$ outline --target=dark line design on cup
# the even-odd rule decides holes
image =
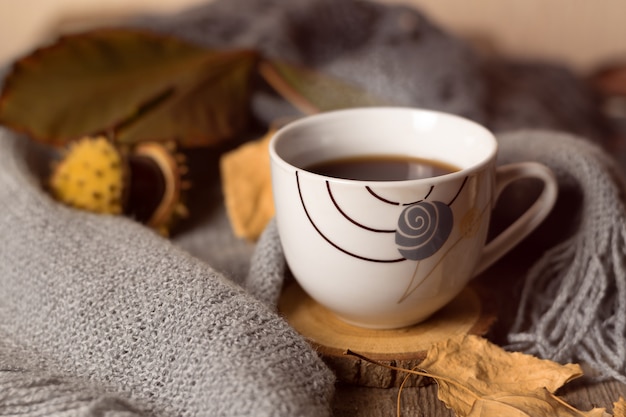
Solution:
[[[388,200],[380,196],[373,191],[369,186],[365,186],[365,187],[370,194],[379,200],[386,203],[393,205],[398,205],[399,207],[400,203],[398,202],[394,202],[390,200]]]
[[[456,199],[460,194],[466,183],[468,179],[468,176],[466,176],[463,181],[460,188],[459,189],[456,194],[453,198],[447,205],[450,206],[453,204]]]
[[[382,259],[376,259],[364,257],[350,252],[342,248],[333,242],[326,236],[324,235],[314,222],[306,208],[302,194],[299,178],[299,173],[297,170],[295,173],[297,186],[300,200],[305,213],[309,221],[319,235],[331,245],[340,251],[346,254],[355,258],[363,260],[372,262],[385,263],[391,263],[406,261],[406,257],[386,260]]]
[[[401,204],[404,206],[408,206],[420,203],[421,202],[428,199],[428,198],[434,189],[434,186],[431,186],[428,192],[424,198],[423,199],[408,203]]]
[[[425,197],[419,200],[413,202],[405,203],[395,202],[384,198],[377,194],[368,186],[366,186],[366,188],[370,194],[379,200],[386,203],[399,206],[401,205],[403,206],[407,206],[411,205],[416,204],[428,198],[429,194],[430,195],[434,188],[434,186],[431,186],[428,192]]]
[[[331,189],[330,182],[326,181],[327,188],[330,198],[334,205],[341,215],[356,226],[369,231],[377,233],[395,233],[395,229],[388,230],[384,229],[378,229],[367,226],[360,223],[355,220],[349,216],[344,212],[336,201],[333,194]]]

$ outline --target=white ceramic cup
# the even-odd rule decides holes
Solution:
[[[271,138],[270,151],[273,190],[278,231],[288,266],[301,287],[315,300],[349,323],[368,328],[396,328],[415,324],[427,318],[458,295],[472,277],[483,271],[506,253],[538,226],[551,210],[556,200],[558,187],[553,173],[545,166],[531,161],[496,167],[497,142],[492,133],[477,123],[451,114],[411,108],[380,107],[342,110],[302,118],[283,127]],[[461,169],[444,175],[422,179],[394,181],[362,181],[328,177],[305,170],[313,164],[334,159],[361,155],[407,155],[451,164]],[[543,191],[531,207],[510,226],[487,244],[486,240],[492,209],[502,190],[513,181],[530,176],[544,182]]]

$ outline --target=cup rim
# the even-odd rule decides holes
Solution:
[[[498,143],[493,133],[483,125],[465,117],[446,112],[416,107],[388,106],[375,106],[373,107],[358,107],[327,111],[312,115],[308,115],[290,122],[278,129],[270,138],[269,147],[270,160],[287,170],[297,170],[303,175],[339,183],[362,185],[375,183],[377,187],[382,187],[426,183],[433,183],[446,182],[481,170],[495,160],[498,150]],[[387,111],[413,113],[431,114],[444,118],[457,120],[472,126],[476,129],[482,130],[493,144],[492,150],[480,162],[453,172],[441,175],[416,179],[392,180],[359,180],[328,176],[312,172],[288,162],[279,155],[276,149],[277,144],[287,132],[329,119],[340,117],[345,114],[354,113],[382,112]]]

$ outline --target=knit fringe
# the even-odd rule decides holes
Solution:
[[[584,198],[579,228],[575,235],[547,251],[532,267],[526,277],[516,318],[508,335],[509,349],[522,351],[559,362],[580,362],[588,364],[598,373],[597,379],[615,379],[626,384],[626,210],[622,201],[624,189],[618,173],[610,160],[593,148],[578,150],[576,161],[580,163],[575,176],[584,193]],[[573,155],[563,155],[564,159]]]

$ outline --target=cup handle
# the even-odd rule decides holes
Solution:
[[[554,173],[545,165],[534,162],[521,162],[501,166],[496,169],[495,197],[494,202],[498,199],[503,190],[513,182],[525,178],[536,178],[542,181],[544,185],[542,192],[533,204],[515,221],[486,245],[483,250],[482,256],[473,276],[479,275],[507,253],[534,230],[550,213],[556,201],[558,193],[558,185]]]

